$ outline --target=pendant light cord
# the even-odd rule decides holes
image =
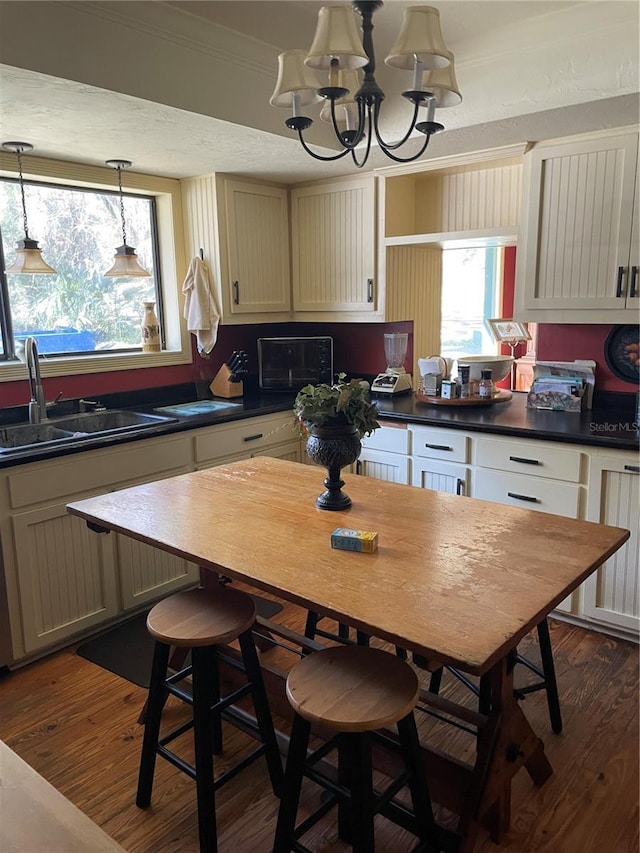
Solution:
[[[22,164],[22,150],[18,147],[15,152],[18,160],[19,176],[19,182],[23,213],[23,220],[25,236],[25,240],[29,240],[28,226],[24,187],[23,183]]]
[[[121,175],[122,171],[122,167],[118,165],[117,169],[120,200],[120,208],[122,227],[123,243],[126,247],[127,243],[125,225],[124,203],[123,200],[122,179]]]

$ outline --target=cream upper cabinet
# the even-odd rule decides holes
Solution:
[[[525,182],[527,189],[523,208],[516,277],[516,315],[519,319],[534,321],[595,323],[634,321],[640,306],[638,272],[640,261],[638,244],[638,132],[615,135],[534,147],[526,157]]]
[[[285,187],[265,184],[218,174],[181,181],[183,200],[186,242],[192,257],[202,250],[210,272],[212,286],[217,296],[223,323],[281,322],[291,319],[288,194]]]
[[[375,178],[371,175],[293,187],[291,192],[293,304],[296,320],[327,320],[350,321],[361,319],[375,319],[380,307],[375,278]]]

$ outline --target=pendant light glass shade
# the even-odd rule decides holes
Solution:
[[[25,234],[24,239],[17,242],[17,253],[14,261],[5,271],[12,274],[56,274],[56,270],[46,263],[42,257],[37,241],[30,238],[28,231],[27,217],[22,168],[22,152],[34,150],[30,143],[22,142],[7,142],[2,144],[3,149],[15,153],[18,161],[19,181],[22,205],[24,230]]]
[[[150,273],[140,265],[135,249],[127,244],[121,172],[132,165],[130,160],[106,160],[106,165],[116,169],[118,174],[123,245],[117,248],[112,267],[102,275],[106,277],[151,277]]]
[[[441,33],[439,11],[435,7],[425,6],[416,6],[405,9],[401,31],[384,63],[391,67],[407,70],[413,70],[417,61],[421,63],[424,70],[442,68],[449,64],[448,51]]]

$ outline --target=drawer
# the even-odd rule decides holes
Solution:
[[[195,436],[195,458],[196,462],[244,454],[249,455],[265,447],[289,441],[293,438],[297,438],[292,415],[279,413],[275,415],[259,418],[251,418],[226,426],[217,426],[202,430]]]
[[[399,427],[391,426],[382,426],[370,435],[362,439],[362,447],[373,450],[377,450],[402,454],[409,455],[409,441],[410,435],[406,426]]]
[[[526,509],[531,509],[572,518],[579,518],[580,512],[581,486],[568,483],[561,483],[541,477],[531,477],[523,475],[499,472],[487,469],[476,469],[473,488],[473,497],[479,499]]]
[[[444,430],[428,427],[415,427],[411,426],[410,430],[412,434],[412,455],[449,461],[467,463],[469,459],[469,438],[466,434],[452,430]]]
[[[565,446],[561,447],[546,444],[527,442],[515,442],[485,438],[478,438],[476,444],[476,465],[483,467],[532,476],[578,483],[581,482],[583,455],[579,450],[567,450]]]

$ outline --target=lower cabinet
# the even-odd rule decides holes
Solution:
[[[257,418],[252,418],[236,423],[205,428],[197,431],[194,441],[194,461],[197,468],[205,468],[256,456],[270,456],[297,462],[303,462],[303,443],[295,432],[292,416],[288,413],[278,413]]]
[[[418,487],[451,494],[470,496],[470,467],[469,469],[471,439],[465,432],[413,425],[409,428],[411,433],[412,471],[412,485]]]
[[[409,465],[409,449],[410,433],[404,425],[400,426],[392,425],[388,426],[383,425],[370,435],[362,439],[362,448],[359,458],[354,467],[356,474],[386,481],[400,483],[405,485],[410,483]]]
[[[615,455],[599,455],[592,458],[590,467],[587,518],[592,521],[627,528],[631,533],[630,540],[585,581],[583,607],[585,615],[596,622],[636,632],[640,631],[640,574],[638,562],[640,546],[640,538],[638,528],[640,516],[640,460],[635,453],[620,453]]]

